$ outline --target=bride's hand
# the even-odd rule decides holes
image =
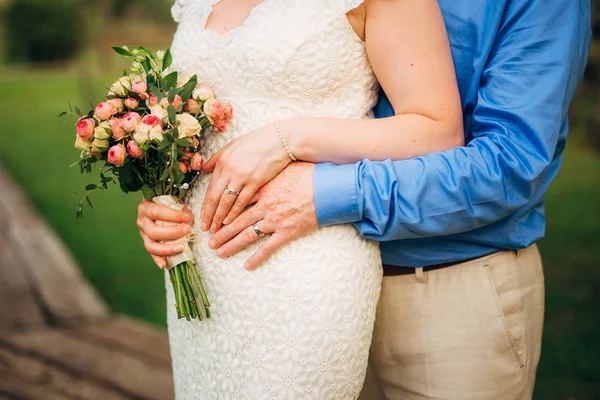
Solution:
[[[236,218],[253,199],[256,193],[262,186],[270,181],[290,163],[290,159],[280,140],[275,124],[271,124],[236,139],[213,155],[202,168],[204,172],[213,172],[202,208],[201,222],[201,230],[216,232],[223,223],[228,224]]]

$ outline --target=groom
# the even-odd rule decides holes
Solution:
[[[361,400],[419,400],[423,399],[490,400],[531,399],[540,352],[543,317],[543,271],[535,242],[544,236],[544,195],[558,172],[567,134],[567,111],[583,73],[590,42],[590,0],[503,0],[497,1],[439,0],[450,37],[464,110],[466,146],[405,161],[363,162],[352,165],[294,163],[260,191],[258,203],[214,235],[219,247],[256,222],[269,220],[276,232],[250,261],[256,267],[283,245],[322,226],[353,222],[365,237],[380,241],[385,275],[377,315],[367,379]],[[375,111],[377,118],[394,115],[390,104],[383,93]],[[258,241],[258,237],[245,237],[230,243],[229,254]],[[162,219],[150,203],[140,206],[140,218]]]

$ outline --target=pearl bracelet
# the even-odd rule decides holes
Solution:
[[[290,149],[284,136],[280,126],[279,121],[276,120],[275,123],[276,128],[281,141],[283,146],[287,153],[289,157],[292,161],[297,161],[297,159],[293,154]]]

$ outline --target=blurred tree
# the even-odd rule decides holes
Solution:
[[[79,49],[81,44],[79,33],[80,29],[79,0],[20,0],[12,2],[8,5],[5,15],[7,57],[9,62],[42,62],[60,60],[72,58]]]

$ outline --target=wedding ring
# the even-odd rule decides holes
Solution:
[[[262,237],[265,236],[265,233],[260,230],[258,226],[258,224],[254,224],[253,227],[253,229],[258,236],[258,237]]]
[[[225,194],[229,194],[233,195],[237,197],[240,194],[237,191],[228,187],[225,190]]]

